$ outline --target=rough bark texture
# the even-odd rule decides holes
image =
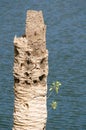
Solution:
[[[44,24],[43,16],[41,11],[34,11],[30,10],[32,11],[27,11],[26,26],[26,30],[24,35],[21,36],[23,37],[15,37],[14,40],[14,54],[15,52],[14,61],[14,92],[15,96],[14,107],[14,121],[13,130],[43,130],[46,124],[47,113],[46,100],[47,88],[47,84],[48,64],[48,52],[46,49],[46,27]]]

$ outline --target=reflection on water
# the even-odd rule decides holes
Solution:
[[[12,123],[13,103],[14,99],[13,90],[13,79],[12,75],[13,59],[13,38],[15,34],[19,36],[23,34],[25,25],[26,10],[29,9],[43,10],[45,22],[47,25],[47,47],[49,51],[49,71],[48,82],[49,84],[54,81],[59,80],[62,84],[61,88],[60,89],[59,94],[56,98],[58,101],[58,107],[56,111],[49,111],[48,113],[47,130],[85,130],[86,128],[86,89],[85,85],[86,71],[86,44],[85,46],[86,38],[86,1],[84,0],[59,0],[51,1],[53,0],[45,1],[36,0],[30,1],[32,0],[19,1],[15,0],[15,1],[11,0],[10,2],[5,0],[1,0],[0,3],[0,59],[0,113],[0,129],[3,130],[11,130],[12,128]]]

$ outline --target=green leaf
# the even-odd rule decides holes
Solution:
[[[57,94],[59,89],[57,86],[55,90]]]
[[[56,81],[56,86],[61,86],[61,83],[58,81]]]
[[[54,100],[51,104],[52,109],[54,109],[54,111],[57,107],[57,102],[55,101]]]
[[[49,91],[52,91],[53,89],[54,88],[50,87]]]
[[[53,81],[52,86],[55,86],[55,82],[54,83]]]

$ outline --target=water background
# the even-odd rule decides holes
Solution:
[[[47,48],[49,51],[49,69],[48,84],[52,83],[54,81],[59,80],[62,84],[58,96],[55,98],[58,102],[58,106],[57,110],[53,111],[51,109],[48,113],[48,117],[47,126],[46,130],[86,130],[86,0],[18,0],[9,0],[0,0],[0,130],[10,130],[12,129],[13,121],[13,104],[14,100],[13,87],[13,57],[14,53],[13,48],[13,39],[15,35],[20,36],[24,33],[25,27],[26,11],[31,9],[38,10],[42,10],[43,12],[45,23],[47,26]],[[48,102],[48,110],[49,108],[49,102],[54,98],[52,97]]]

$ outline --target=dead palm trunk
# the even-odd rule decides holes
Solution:
[[[14,54],[15,52],[14,61],[14,92],[15,96],[14,107],[14,121],[13,130],[43,130],[46,124],[47,114],[46,100],[47,88],[47,84],[48,64],[48,52],[46,49],[46,27],[44,24],[43,16],[41,11],[34,11],[30,10],[32,11],[27,11],[26,25],[26,29],[25,33],[26,34],[21,37],[15,37],[14,40]]]

